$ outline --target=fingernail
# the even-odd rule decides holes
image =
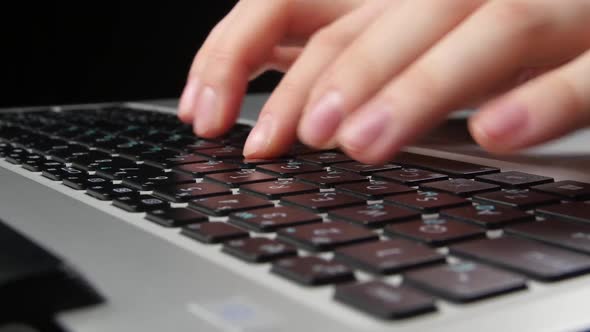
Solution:
[[[520,129],[524,128],[526,124],[528,116],[527,111],[524,107],[510,103],[501,103],[494,106],[476,119],[474,126],[476,130],[491,138],[500,138],[506,136],[513,137],[519,133]]]
[[[266,149],[270,142],[270,136],[272,128],[271,118],[271,114],[265,114],[257,123],[254,128],[249,135],[246,141],[244,148],[244,155],[247,157],[260,153]]]
[[[217,95],[215,91],[209,86],[205,86],[200,92],[197,99],[195,107],[196,111],[194,121],[194,126],[196,130],[199,135],[203,135],[215,128],[217,124],[215,120],[218,114],[216,113],[217,99]]]
[[[343,100],[341,93],[333,91],[326,94],[318,100],[308,113],[304,115],[299,131],[300,138],[307,144],[316,145],[322,145],[327,142],[332,138],[339,127],[343,119],[343,112],[342,108]]]
[[[186,84],[182,93],[179,103],[179,114],[181,117],[185,117],[189,115],[194,109],[196,99],[199,91],[200,83],[199,79],[196,77],[189,79]]]
[[[381,135],[383,135],[386,129],[391,124],[391,111],[389,106],[379,103],[368,104],[366,109],[359,112],[354,119],[358,119],[358,121],[349,122],[342,130],[340,137],[340,142],[348,151],[362,151],[366,149],[376,142]]]

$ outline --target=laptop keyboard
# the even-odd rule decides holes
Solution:
[[[6,161],[100,200],[108,202],[130,213],[144,213],[146,220],[168,228],[177,228],[179,233],[205,246],[219,246],[224,253],[251,264],[269,264],[270,273],[305,287],[334,287],[334,300],[379,318],[400,319],[436,311],[438,302],[468,303],[524,290],[529,279],[544,282],[552,282],[590,273],[590,203],[590,184],[573,181],[555,181],[548,177],[405,152],[386,165],[365,165],[354,161],[339,151],[315,151],[297,142],[286,156],[275,160],[244,160],[241,150],[251,127],[239,123],[226,136],[216,139],[203,139],[194,136],[189,126],[179,123],[174,115],[116,106],[68,111],[49,110],[0,114],[0,155]]]

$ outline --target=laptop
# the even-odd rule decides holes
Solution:
[[[318,152],[296,143],[288,156],[273,160],[243,160],[240,148],[267,95],[248,95],[238,124],[227,136],[212,140],[193,137],[190,128],[175,120],[175,100],[4,109],[0,114],[1,238],[11,231],[59,262],[72,284],[45,284],[64,293],[46,295],[48,288],[34,288],[44,277],[29,280],[25,288],[5,282],[0,289],[18,303],[20,291],[29,309],[47,298],[58,303],[47,313],[54,327],[68,331],[440,331],[581,331],[590,327],[587,300],[590,294],[590,206],[584,201],[590,199],[590,158],[586,146],[590,133],[584,130],[545,147],[507,158],[490,157],[469,141],[461,130],[466,113],[458,113],[419,145],[408,148],[387,165],[361,165],[336,150]],[[3,272],[12,267],[6,257],[20,257],[18,246],[11,250],[4,239]],[[17,323],[6,322],[5,331],[16,330]],[[62,305],[72,297],[86,300]]]

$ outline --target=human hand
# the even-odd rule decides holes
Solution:
[[[249,78],[264,69],[273,68],[288,71],[266,104],[246,144],[245,153],[249,158],[269,158],[285,152],[298,135],[302,142],[318,148],[340,147],[357,160],[368,163],[386,162],[401,148],[444,120],[449,112],[458,108],[481,104],[480,111],[470,119],[470,132],[482,146],[493,152],[509,152],[543,142],[590,124],[590,3],[586,0],[345,0],[242,0],[213,31],[195,59],[180,106],[179,117],[186,122],[194,121],[197,134],[207,137],[219,136],[234,123]]]

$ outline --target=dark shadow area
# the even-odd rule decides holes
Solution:
[[[91,6],[86,3],[58,2],[44,3],[19,3],[3,10],[0,22],[2,49],[0,60],[2,91],[0,107],[23,105],[32,105],[129,100],[177,97],[180,93],[193,57],[210,30],[235,4],[236,0],[217,0],[165,3],[144,3],[118,2]],[[279,74],[268,74],[251,85],[251,91],[269,91],[279,79]]]

